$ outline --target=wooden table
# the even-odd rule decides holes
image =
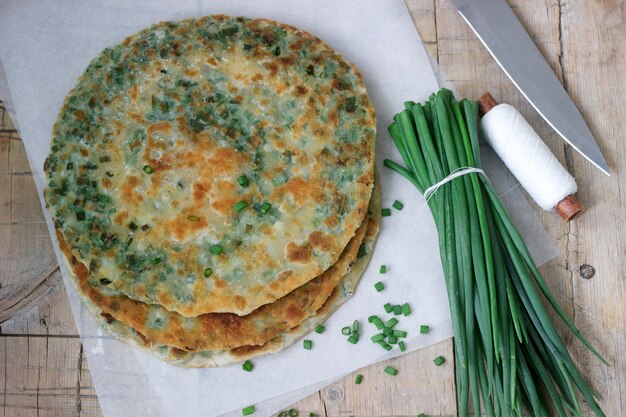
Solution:
[[[560,1],[520,0],[511,1],[515,11],[563,83],[587,121],[609,163],[613,176],[606,177],[563,142],[532,109],[504,74],[447,0],[406,0],[415,24],[427,48],[462,95],[475,99],[483,91],[490,91],[498,101],[512,103],[525,115],[551,149],[578,180],[579,198],[587,208],[577,220],[565,224],[555,214],[543,212],[533,203],[533,208],[560,251],[560,256],[542,267],[542,271],[558,300],[580,329],[611,363],[612,367],[604,367],[566,331],[565,339],[584,375],[603,398],[601,402],[607,416],[626,416],[626,295],[625,252],[626,120],[626,2],[622,0],[587,1],[583,0]],[[4,109],[0,108],[0,416],[96,416],[101,414],[83,351],[60,277],[22,143]],[[379,378],[385,364],[377,364],[359,371],[366,379],[357,387],[352,375],[299,402],[295,408],[323,416],[360,416],[415,415],[423,411],[430,416],[456,416],[455,389],[452,360],[440,367],[433,367],[431,359],[440,354],[452,359],[452,341],[448,341],[388,362],[402,371],[394,378]],[[580,272],[581,265],[592,265],[597,273],[591,279],[582,279]]]

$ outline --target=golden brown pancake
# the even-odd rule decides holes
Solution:
[[[91,62],[66,99],[53,130],[52,148],[44,166],[47,177],[45,198],[54,222],[73,257],[88,268],[90,285],[107,287],[110,296],[123,296],[191,317],[216,311],[246,315],[306,284],[335,264],[365,216],[374,180],[375,115],[362,78],[354,66],[321,40],[295,27],[267,20],[210,16],[202,18],[160,23],[131,36],[104,51]]]

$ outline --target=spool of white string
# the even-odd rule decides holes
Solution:
[[[576,192],[577,186],[573,177],[568,173],[533,129],[518,111],[513,107],[507,104],[498,104],[486,113],[481,120],[480,124],[484,138],[500,157],[509,169],[535,201],[545,210],[554,210],[557,204],[567,196]]]

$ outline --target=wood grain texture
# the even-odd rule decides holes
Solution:
[[[563,83],[587,121],[609,163],[613,176],[605,177],[562,141],[524,99],[462,20],[448,0],[406,0],[407,6],[428,51],[438,62],[461,96],[476,98],[487,90],[500,102],[507,102],[518,108],[561,161],[577,179],[579,187],[578,197],[585,206],[584,212],[571,223],[563,223],[555,214],[543,212],[532,202],[533,209],[556,244],[561,255],[540,268],[557,299],[589,339],[612,364],[610,368],[600,364],[559,324],[566,341],[583,373],[599,393],[607,416],[626,415],[626,239],[625,234],[626,200],[624,196],[626,149],[623,138],[626,127],[626,112],[622,103],[626,97],[626,44],[626,2],[613,0],[594,2],[579,0],[566,1],[508,0],[515,12]],[[97,416],[101,413],[64,288],[58,284],[58,274],[43,217],[21,141],[0,104],[0,417],[27,416]],[[294,405],[306,417],[310,411],[320,416],[414,416],[422,411],[429,416],[456,416],[454,376],[451,360],[439,368],[432,366],[432,358],[440,354],[452,359],[452,344],[450,340],[411,354],[359,370]],[[583,264],[593,265],[597,274],[591,279],[583,279],[578,271]],[[381,372],[388,363],[400,370],[394,378]],[[357,372],[365,376],[362,385],[353,384]],[[585,407],[585,416],[592,416]]]
[[[60,278],[50,239],[39,202],[23,145],[4,108],[0,106],[0,158],[2,162],[0,174],[0,248],[4,248],[0,254],[0,323],[18,315],[58,283]]]

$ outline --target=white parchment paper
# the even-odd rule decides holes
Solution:
[[[405,100],[425,100],[439,85],[403,0],[316,0],[220,1],[196,0],[108,1],[104,2],[68,1],[4,0],[0,5],[0,99],[7,102],[25,145],[38,191],[42,191],[45,181],[42,167],[49,150],[50,132],[64,98],[91,59],[103,49],[156,22],[215,13],[270,18],[298,26],[320,37],[357,65],[363,75],[377,111],[378,124],[377,163],[380,174],[384,207],[390,207],[395,198],[401,200],[406,207],[384,220],[374,255],[354,297],[327,321],[325,334],[312,333],[313,351],[303,350],[301,342],[278,354],[256,359],[254,373],[242,372],[240,365],[217,369],[183,369],[168,365],[103,333],[70,286],[66,286],[104,415],[110,417],[139,416],[214,416],[226,413],[241,415],[241,407],[257,403],[257,416],[268,415],[313,392],[321,386],[356,369],[400,353],[396,350],[389,354],[367,340],[373,333],[366,319],[371,314],[384,315],[383,304],[410,302],[413,312],[410,317],[402,318],[399,327],[416,336],[420,324],[430,324],[431,332],[408,341],[409,351],[441,341],[452,335],[443,275],[440,264],[434,223],[421,195],[400,177],[382,166],[384,158],[400,159],[385,130],[394,113],[401,109]],[[556,250],[530,209],[519,189],[512,189],[504,199],[539,265],[555,256]],[[486,169],[499,192],[504,193],[515,187],[515,182],[495,158],[485,158]],[[359,345],[349,345],[339,330],[359,318],[364,329]],[[377,293],[372,286],[381,279],[387,286],[383,293]],[[389,272],[382,276],[377,272],[380,264],[387,264]],[[44,210],[51,232],[52,226],[48,213]]]

